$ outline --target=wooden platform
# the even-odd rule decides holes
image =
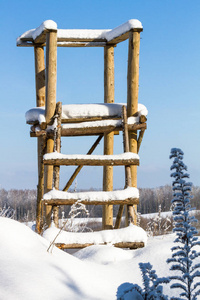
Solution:
[[[48,20],[42,23],[38,28],[29,30],[20,36],[17,40],[17,46],[26,47],[33,46],[39,44],[46,45],[46,34],[49,30],[57,32],[57,47],[104,47],[108,44],[112,45],[116,44],[125,40],[129,37],[129,32],[134,31],[141,32],[143,29],[141,22],[136,19],[131,19],[125,23],[113,29],[96,29],[98,30],[90,29],[57,29],[57,25],[53,20]]]

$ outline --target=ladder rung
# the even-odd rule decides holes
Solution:
[[[145,231],[140,227],[131,224],[127,227],[118,229],[102,230],[94,232],[71,232],[63,230],[60,234],[58,234],[60,230],[53,225],[52,227],[44,231],[43,235],[47,240],[52,241],[55,235],[57,237],[56,242],[56,246],[62,249],[74,248],[82,248],[87,247],[93,245],[102,245],[111,244],[116,247],[129,248],[134,249],[144,247],[147,241],[147,235]],[[71,219],[66,219],[65,221],[67,225],[67,221]]]
[[[81,166],[79,165],[96,166],[105,166],[110,165],[114,166],[127,165],[139,165],[139,157],[137,154],[129,152],[117,155],[66,155],[55,152],[53,153],[49,153],[44,155],[43,161],[45,165],[76,165]]]
[[[64,124],[61,129],[61,136],[83,136],[98,135],[106,133],[113,132],[111,131],[117,132],[122,130],[122,126],[112,125],[103,125],[95,124],[97,125],[92,127],[92,123],[95,123],[93,122],[87,122],[87,127],[82,127],[86,122],[83,123],[79,123],[79,127],[77,126],[75,127],[76,123],[71,125],[71,127],[66,127]],[[39,130],[38,132],[38,125],[36,125],[31,127],[30,137],[37,137],[46,135],[47,133],[45,130]],[[134,124],[128,124],[128,129],[131,130],[137,130],[146,129],[146,123],[136,123]],[[53,131],[49,130],[48,134],[49,136],[53,135]],[[96,124],[98,121],[95,121]]]
[[[44,194],[43,199],[44,204],[49,205],[71,205],[77,202],[84,203],[82,204],[88,205],[92,205],[121,204],[128,204],[132,205],[140,203],[139,202],[139,192],[137,188],[131,187],[126,188],[125,190],[108,191],[82,192],[76,193],[65,192],[56,190],[52,190],[48,193]]]
[[[76,243],[69,244],[61,243],[55,243],[55,247],[56,246],[60,249],[79,249],[89,247],[87,246],[97,245],[96,243],[84,243],[86,244]],[[113,246],[119,248],[123,248],[134,249],[143,248],[145,244],[143,243],[145,242],[117,242],[119,243],[114,243]],[[99,243],[98,245],[105,245],[108,243]]]

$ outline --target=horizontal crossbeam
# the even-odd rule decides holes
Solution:
[[[88,126],[87,128],[75,127],[66,127],[64,126],[66,125],[62,126],[61,133],[62,136],[75,136],[98,135],[111,132],[114,131],[122,131],[122,126],[108,125],[110,126],[95,126],[97,127],[91,126],[92,127]],[[44,130],[37,131],[38,129],[38,127],[34,128],[34,126],[32,126],[30,134],[31,137],[36,137],[43,136],[47,134],[50,136],[51,135],[53,135],[53,131],[51,132],[52,131],[47,132]],[[130,124],[128,125],[128,129],[129,131],[134,130],[141,130],[141,129],[145,130],[147,126],[146,123],[141,123],[143,124]]]
[[[139,192],[137,188],[131,187],[129,187],[123,190],[108,191],[82,192],[74,193],[55,190],[51,190],[51,191],[45,194],[44,193],[43,200],[44,204],[49,205],[71,205],[77,202],[82,203],[86,205],[92,205],[121,204],[130,204],[130,205],[139,203]]]
[[[85,248],[89,246],[95,245],[97,244],[92,243],[78,244],[80,243],[69,244],[59,243],[55,243],[55,247],[56,246],[60,249],[76,249]],[[119,242],[112,245],[118,248],[125,248],[134,249],[143,248],[144,246],[144,242]],[[101,243],[97,245],[106,245],[106,243]]]
[[[113,205],[122,205],[120,204],[129,205],[135,205],[139,204],[139,198],[127,198],[127,199],[120,200],[122,199],[118,199],[112,200],[114,199],[109,199],[104,201],[98,200],[91,200],[85,199],[78,200],[78,202],[79,202],[85,205],[108,205],[106,204]],[[77,202],[77,199],[76,199],[70,198],[72,199],[57,199],[43,200],[44,204],[47,205],[55,206],[68,205],[72,205],[76,203]]]
[[[113,166],[134,165],[139,165],[139,157],[137,154],[129,152],[117,155],[65,155],[58,153],[54,152],[54,153],[45,154],[44,156],[43,163],[46,165],[54,165],[59,166],[63,165],[88,166],[109,166],[109,165]]]

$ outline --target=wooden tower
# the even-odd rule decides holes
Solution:
[[[17,39],[17,46],[34,48],[35,60],[36,102],[36,108],[29,110],[26,114],[27,123],[31,125],[30,137],[37,137],[38,145],[38,177],[37,200],[37,218],[36,223],[37,233],[41,232],[43,223],[50,224],[52,212],[55,223],[58,227],[58,210],[60,205],[71,205],[77,201],[87,204],[103,205],[102,228],[106,229],[119,228],[124,206],[126,206],[126,224],[136,222],[133,206],[138,205],[139,197],[137,186],[137,167],[139,163],[138,152],[146,126],[146,107],[138,105],[139,67],[140,34],[143,25],[137,20],[131,20],[112,30],[77,30],[57,29],[57,24],[53,21],[49,20],[44,22],[37,28],[26,32]],[[81,115],[80,105],[74,105],[72,109],[77,108],[77,114],[70,114],[70,105],[64,105],[56,100],[57,60],[57,47],[104,47],[104,101],[101,105],[101,109],[94,109],[96,104],[81,106],[84,110],[84,115]],[[129,39],[127,83],[127,105],[114,104],[114,49],[118,43],[125,41]],[[103,166],[103,192],[73,193],[66,192],[80,170],[85,165]],[[87,136],[89,135],[98,135],[97,140],[86,155],[64,155],[60,153],[60,144],[61,138],[71,136]],[[113,191],[113,166],[125,165],[125,189],[120,191]],[[76,170],[62,191],[59,191],[59,171],[61,165],[77,165]],[[124,145],[124,153],[120,155],[113,155],[113,143],[115,131],[123,131]],[[104,152],[102,156],[90,155],[103,137],[104,139]],[[119,204],[119,210],[115,225],[113,223],[113,204]],[[93,112],[97,110],[99,115]]]

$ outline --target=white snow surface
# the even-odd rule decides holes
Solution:
[[[105,243],[110,244],[114,244],[120,242],[144,242],[145,246],[146,245],[147,241],[147,235],[145,231],[140,227],[133,225],[127,226],[129,227],[119,229],[107,230],[100,231],[94,232],[84,232],[86,233],[76,232],[77,233],[72,232],[62,231],[59,235],[56,240],[57,243],[61,243],[70,244],[77,243],[84,244],[88,243],[101,244]],[[44,236],[47,240],[52,241],[57,234],[61,231],[52,224],[52,226],[43,233],[43,238]]]
[[[111,103],[98,103],[96,104],[75,104],[63,105],[62,108],[62,118],[69,119],[83,118],[94,117],[121,117],[122,107],[125,104]]]
[[[106,33],[106,37],[107,41],[110,41],[119,36],[120,36],[125,33],[131,30],[132,29],[143,29],[142,24],[139,20],[135,19],[132,19],[123,24]]]
[[[48,20],[44,21],[38,28],[36,28],[32,34],[32,36],[34,40],[45,30],[57,30],[57,24],[52,20]]]
[[[33,108],[27,111],[25,115],[26,121],[27,122],[31,122],[38,121],[39,123],[40,124],[46,121],[45,114],[45,107],[35,107],[37,108]]]
[[[106,41],[110,41],[115,38],[122,35],[132,29],[143,29],[142,25],[140,21],[136,19],[131,19],[125,23],[113,29],[107,29],[99,30],[101,29],[96,30],[90,29],[59,29],[57,30],[57,25],[54,21],[50,20],[47,20],[42,23],[38,28],[29,30],[22,34],[21,36],[17,38],[17,45],[19,45],[23,42],[20,40],[24,38],[28,39],[32,39],[34,40],[45,30],[52,29],[57,31],[57,34],[58,39],[79,39],[84,40],[84,39],[88,40],[95,39],[105,39]]]
[[[122,106],[127,105],[124,103],[114,103],[110,104],[102,103],[98,103],[96,104],[72,104],[62,105],[62,119],[68,119],[70,122],[70,119],[88,118],[97,117],[116,117],[120,118],[121,116],[122,110]],[[45,107],[38,107],[28,110],[25,115],[26,121],[26,122],[30,122],[39,121],[39,123],[45,122]],[[133,117],[129,118],[129,124],[132,124],[139,121],[139,116],[143,115],[147,116],[148,112],[147,108],[142,104],[138,104],[138,117]]]
[[[94,160],[111,160],[120,159],[124,160],[129,159],[138,159],[139,161],[139,155],[135,153],[130,152],[126,152],[121,154],[113,155],[79,155],[75,154],[69,155],[63,154],[56,152],[52,152],[54,153],[48,153],[43,156],[44,161],[45,160],[52,159],[76,159],[89,160],[87,159]]]
[[[106,34],[112,30],[109,29],[105,30],[97,29],[99,30],[89,29],[59,29],[58,32],[58,38],[63,39],[84,39],[106,39]]]
[[[76,123],[71,123],[63,124],[62,127],[67,129],[68,128],[74,129],[81,128],[92,128],[97,127],[112,126],[121,127],[122,125],[122,120],[112,120],[106,119],[108,120],[92,121]],[[134,118],[137,118],[137,121],[132,124],[139,122],[139,118],[136,117]]]
[[[45,20],[40,26],[35,29],[32,29],[27,31],[17,38],[17,45],[20,45],[22,43],[21,40],[21,39],[25,38],[27,39],[31,39],[35,40],[44,30],[57,30],[57,24],[52,20]]]
[[[175,275],[175,272],[169,271],[169,266],[166,262],[167,258],[171,257],[171,249],[175,235],[168,235],[149,238],[145,248],[134,250],[127,250],[115,248],[111,245],[100,246],[96,245],[80,250],[73,255],[64,252],[54,247],[51,253],[47,252],[49,242],[44,238],[39,236],[26,226],[16,221],[4,218],[0,218],[0,254],[0,274],[0,299],[5,300],[33,300],[37,299],[60,300],[68,299],[73,300],[112,300],[117,299],[116,294],[120,295],[125,283],[142,285],[142,276],[138,264],[141,262],[150,262],[159,277]],[[177,290],[171,290],[169,285],[164,285],[164,291],[169,297],[178,296]],[[200,264],[200,258],[195,262]]]
[[[60,199],[66,200],[69,199],[74,199],[78,201],[79,200],[80,202],[85,200],[90,201],[100,201],[102,202],[110,200],[124,200],[130,198],[139,198],[139,191],[137,188],[131,187],[127,187],[126,189],[122,190],[118,190],[106,192],[106,191],[95,192],[91,191],[87,192],[80,192],[74,193],[61,191],[54,189],[43,195],[43,200]]]

